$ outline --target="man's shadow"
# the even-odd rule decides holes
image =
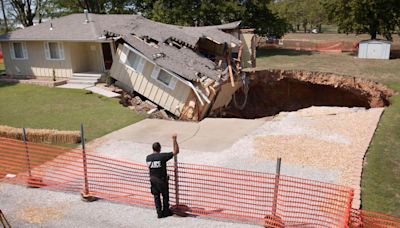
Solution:
[[[220,213],[224,210],[222,209],[207,210],[204,208],[194,207],[190,207],[186,205],[174,205],[176,206],[172,206],[171,209],[174,213],[176,215],[182,217],[195,217],[203,215],[208,215],[218,213]]]

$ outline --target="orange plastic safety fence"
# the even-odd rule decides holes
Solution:
[[[357,51],[358,47],[358,42],[341,41],[325,42],[318,42],[306,40],[282,40],[279,42],[278,40],[271,45],[274,47],[297,50],[308,51],[331,52],[353,52]]]
[[[348,225],[353,191],[349,188],[337,185],[282,175],[278,177],[274,174],[183,163],[178,163],[176,177],[173,165],[168,166],[171,203],[180,214],[205,216],[214,218],[258,224],[273,227],[305,226],[310,227],[344,227]],[[150,192],[150,187],[148,169],[146,165],[109,158],[88,152],[84,155],[80,149],[65,148],[19,141],[0,137],[0,181],[31,186],[63,191],[80,192],[87,190],[90,195],[108,200],[149,207],[154,207],[154,200]],[[86,173],[84,173],[84,161],[86,165]],[[351,221],[358,217],[352,216]]]
[[[400,226],[400,218],[395,217],[375,212],[368,211],[364,210],[352,209],[351,212],[349,227],[354,228],[399,228]]]
[[[271,227],[293,226],[324,227],[343,227],[347,222],[347,217],[350,207],[352,192],[350,188],[321,182],[280,175],[278,185],[276,185],[275,174],[231,169],[192,164],[178,163],[178,170],[179,206],[189,214],[200,215],[246,222],[255,222],[261,225],[267,225]],[[170,185],[171,189],[175,189],[172,167],[170,167],[171,177]],[[276,193],[276,214],[272,213],[274,205],[274,193]]]

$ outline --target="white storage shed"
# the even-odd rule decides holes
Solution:
[[[390,41],[380,40],[363,40],[365,41],[360,41],[359,46],[358,54],[358,58],[375,59],[389,59],[390,55],[391,42]]]

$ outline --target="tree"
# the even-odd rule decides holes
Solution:
[[[7,18],[5,10],[5,7],[4,0],[0,0],[2,11],[4,21],[5,29],[6,34],[8,31],[8,25]]]
[[[33,24],[33,20],[36,15],[36,14],[40,8],[42,0],[10,0],[10,3],[15,13],[14,16],[21,22],[24,27],[32,26]]]
[[[240,1],[234,0],[195,0],[191,1],[183,0],[163,0],[153,1],[147,0],[146,3],[140,6],[138,10],[143,10],[148,18],[165,23],[175,24],[189,26],[200,26],[215,25],[240,20],[242,20],[244,25],[248,27],[255,28],[257,33],[261,35],[267,35],[282,36],[287,30],[287,24],[270,11],[268,7],[268,0],[244,0]],[[152,6],[152,9],[146,9],[142,7]]]
[[[145,9],[145,16],[151,19],[162,22],[167,23],[190,26],[202,26],[219,24],[232,21],[237,20],[241,17],[243,8],[238,4],[236,0],[195,0],[191,1],[183,0],[157,0],[150,3],[153,7],[150,11]]]
[[[270,5],[272,12],[276,13],[281,18],[285,19],[291,26],[294,30],[299,31],[301,25],[305,33],[306,32],[309,25],[311,28],[318,27],[321,31],[321,26],[323,22],[327,21],[327,18],[325,10],[322,0],[283,0],[279,1],[273,2]]]
[[[244,25],[255,29],[256,33],[263,36],[275,36],[279,37],[283,36],[288,29],[287,23],[275,14],[271,12],[268,6],[269,1],[265,0],[248,0],[243,3],[245,8],[244,13],[242,16]]]
[[[349,33],[354,32],[358,34],[367,33],[371,36],[371,39],[376,39],[378,34],[383,35],[387,40],[392,40],[392,33],[395,32],[398,27],[400,19],[400,8],[398,0],[326,0],[324,5],[329,13],[329,18],[338,25],[340,32]]]

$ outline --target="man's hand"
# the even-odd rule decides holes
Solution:
[[[179,147],[177,141],[177,135],[176,133],[172,135],[173,143],[173,153],[175,157],[179,152]]]

